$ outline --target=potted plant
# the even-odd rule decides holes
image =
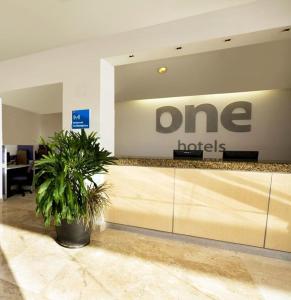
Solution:
[[[97,174],[108,173],[107,166],[114,164],[114,159],[109,152],[101,147],[96,133],[91,133],[87,135],[83,128],[81,132],[65,131],[58,132],[45,143],[48,149],[48,154],[43,156],[40,160],[35,163],[36,171],[34,182],[36,186],[36,213],[43,215],[45,226],[56,225],[57,241],[60,245],[71,248],[81,247],[87,245],[90,241],[90,233],[95,221],[109,202],[106,192],[107,186],[104,184],[97,184],[93,177]]]

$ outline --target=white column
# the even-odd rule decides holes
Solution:
[[[115,96],[114,73],[114,66],[104,59],[100,59],[100,96],[99,117],[100,123],[99,135],[101,139],[101,143],[104,148],[109,151],[114,155],[114,147],[115,141],[114,143],[115,119]]]

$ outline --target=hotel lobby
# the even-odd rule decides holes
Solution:
[[[0,135],[2,179],[0,183],[0,300],[46,299],[50,300],[115,299],[242,299],[283,300],[291,299],[291,137],[291,0],[139,0],[108,1],[54,0],[48,2],[11,0],[0,5]]]

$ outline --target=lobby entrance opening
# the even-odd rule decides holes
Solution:
[[[62,83],[51,84],[4,92],[0,94],[2,101],[2,133],[3,137],[2,156],[2,187],[3,199],[7,200],[15,195],[20,194],[24,195],[33,193],[34,189],[33,185],[34,165],[34,161],[40,159],[41,155],[46,154],[46,147],[43,141],[54,135],[54,133],[62,130]]]

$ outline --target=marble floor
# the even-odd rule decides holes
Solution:
[[[40,300],[51,299],[57,300],[66,299],[70,300],[79,299],[164,299],[200,299],[266,299],[270,300],[283,299],[291,299],[291,261],[233,251],[160,237],[139,233],[114,229],[108,229],[101,233],[93,233],[91,245],[81,249],[73,250],[60,247],[54,240],[54,230],[44,230],[41,219],[35,217],[33,194],[25,197],[13,197],[0,204],[0,299],[36,299]]]

